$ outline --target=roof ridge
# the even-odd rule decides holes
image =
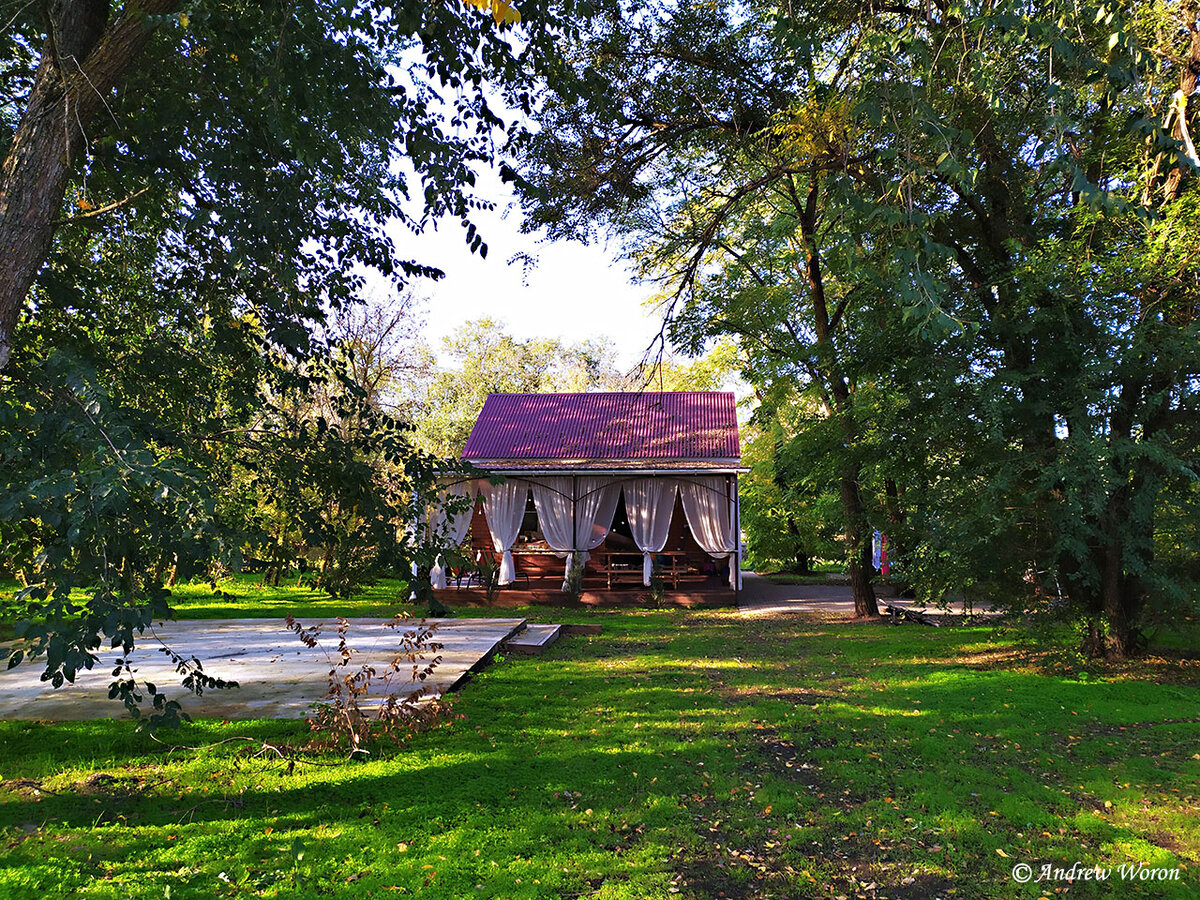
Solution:
[[[725,395],[733,397],[735,392],[729,391],[653,391],[573,391],[551,392],[489,392],[488,396],[513,397],[517,396],[528,397],[582,397],[611,396],[627,396],[634,397],[654,394],[679,396],[702,395]]]

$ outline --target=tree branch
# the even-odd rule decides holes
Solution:
[[[123,199],[76,215],[54,220],[53,225],[59,226],[105,214],[127,204],[150,190],[149,185]]]

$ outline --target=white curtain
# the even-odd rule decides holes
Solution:
[[[529,489],[527,481],[510,480],[496,486],[489,483],[483,484],[484,508],[495,551],[502,554],[498,583],[502,585],[511,584],[515,579],[515,567],[511,551],[519,532],[525,512]]]
[[[680,480],[679,487],[686,518],[693,535],[699,545],[712,556],[717,557],[728,555],[730,568],[730,586],[736,588],[738,584],[737,536],[733,502],[724,477],[697,477],[687,480]]]
[[[629,523],[634,541],[643,553],[643,582],[645,586],[650,586],[653,569],[653,554],[661,552],[666,543],[674,505],[677,486],[676,480],[671,478],[637,478],[624,483],[625,505]]]
[[[564,589],[570,570],[574,546],[573,533],[573,479],[568,476],[548,476],[531,480],[530,485],[541,531],[546,542],[558,556],[567,558],[567,567],[564,576]]]
[[[591,557],[589,551],[596,548],[608,535],[620,496],[621,487],[619,482],[610,477],[598,476],[582,476],[577,479],[577,491],[575,516],[576,522],[576,547],[581,565]]]
[[[453,547],[460,546],[466,536],[472,518],[478,487],[474,480],[442,488],[438,493],[434,508],[427,517],[427,537]],[[439,555],[430,571],[431,586],[436,589],[445,589],[447,585],[443,558]],[[465,507],[452,514],[447,507],[452,502]]]

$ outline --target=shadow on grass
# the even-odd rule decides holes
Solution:
[[[665,896],[672,885],[685,897],[853,895],[874,882],[874,897],[926,897],[954,888],[956,898],[1037,897],[1044,886],[1019,887],[1008,877],[1013,862],[1196,864],[1197,722],[1180,713],[1197,709],[1195,688],[1130,682],[1083,683],[1017,670],[988,671],[954,662],[995,644],[985,629],[926,630],[745,620],[729,612],[603,613],[604,635],[565,639],[540,659],[514,659],[481,673],[455,706],[467,719],[415,738],[392,758],[330,767],[300,763],[292,773],[238,745],[175,754],[116,723],[0,726],[9,755],[7,793],[0,802],[5,879],[81,884],[97,859],[115,889],[140,871],[143,895],[218,895],[240,878],[267,894],[296,870],[288,849],[298,836],[309,846],[303,876],[331,895],[359,896],[396,887],[430,896]],[[205,724],[166,739],[195,745],[241,734],[266,742],[301,741],[300,725],[280,723]],[[1176,886],[1129,884],[1125,895],[1193,897],[1195,878]],[[1107,897],[1114,886],[1079,883],[1071,897]],[[12,786],[20,778],[38,780],[55,795]]]

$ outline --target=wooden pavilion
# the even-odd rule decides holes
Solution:
[[[467,442],[463,458],[490,475],[504,475],[504,484],[492,485],[487,480],[460,482],[447,490],[476,499],[473,508],[446,523],[453,540],[468,541],[477,559],[489,554],[499,566],[499,583],[509,591],[534,594],[519,600],[552,600],[560,596],[572,574],[581,578],[585,602],[640,602],[647,600],[653,585],[671,602],[715,604],[733,602],[741,582],[738,476],[742,471],[734,395],[724,392],[569,393],[565,394],[490,394]],[[453,573],[435,572],[434,585],[451,591],[473,589]]]

